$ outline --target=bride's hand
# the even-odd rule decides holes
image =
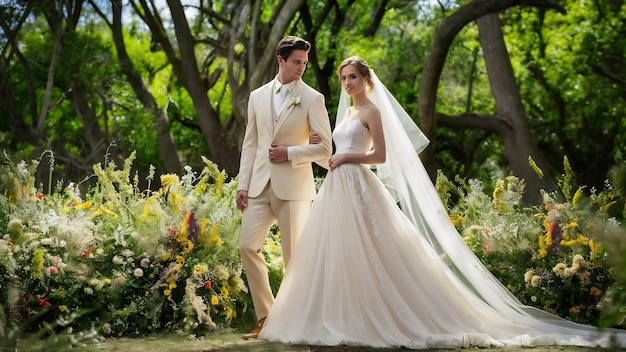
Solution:
[[[309,144],[319,144],[322,140],[322,139],[320,135],[314,132],[310,132],[312,133],[309,133]]]
[[[344,154],[334,154],[329,160],[329,164],[330,170],[333,170],[341,165],[346,162],[346,155]]]

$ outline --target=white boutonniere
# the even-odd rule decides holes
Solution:
[[[301,96],[297,95],[299,96],[291,96],[291,106],[298,105],[300,104],[301,100]]]

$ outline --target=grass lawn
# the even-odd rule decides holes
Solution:
[[[242,333],[238,332],[212,334],[204,336],[195,336],[167,334],[141,338],[125,338],[121,339],[111,338],[106,339],[79,347],[69,348],[66,342],[55,343],[50,341],[43,342],[21,341],[18,345],[18,351],[36,352],[40,351],[97,352],[190,352],[215,351],[250,351],[254,352],[269,351],[285,351],[296,352],[305,351],[328,352],[354,352],[358,351],[381,352],[392,352],[407,351],[407,349],[379,349],[359,347],[340,346],[334,347],[306,346],[289,345],[255,340],[245,341],[241,339]],[[479,348],[459,348],[451,350],[438,349],[421,351],[436,352],[463,351],[508,352],[568,352],[615,351],[615,349],[598,349],[581,347],[559,346],[542,346],[536,347]]]

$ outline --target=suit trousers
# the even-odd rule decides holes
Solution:
[[[304,225],[311,206],[311,200],[281,200],[273,192],[271,182],[269,182],[258,197],[248,198],[248,205],[244,210],[242,216],[241,233],[239,247],[241,257],[253,302],[257,319],[266,317],[274,301],[274,296],[269,281],[267,264],[261,249],[266,239],[273,222],[276,218],[279,227],[285,271],[288,267],[288,263],[298,235]]]

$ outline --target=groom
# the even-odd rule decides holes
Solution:
[[[278,72],[274,80],[251,92],[248,104],[248,120],[242,148],[239,177],[239,188],[236,199],[237,207],[243,212],[239,248],[258,321],[257,326],[249,333],[244,335],[243,339],[256,338],[274,301],[274,297],[269,283],[267,266],[261,250],[274,219],[276,219],[280,230],[284,267],[288,268],[288,263],[298,235],[305,221],[316,193],[311,162],[319,162],[323,167],[332,153],[331,129],[323,95],[300,80],[307,66],[310,43],[302,38],[287,36],[279,42],[276,49]],[[319,134],[322,141],[318,144],[309,144],[309,135],[313,133]]]

